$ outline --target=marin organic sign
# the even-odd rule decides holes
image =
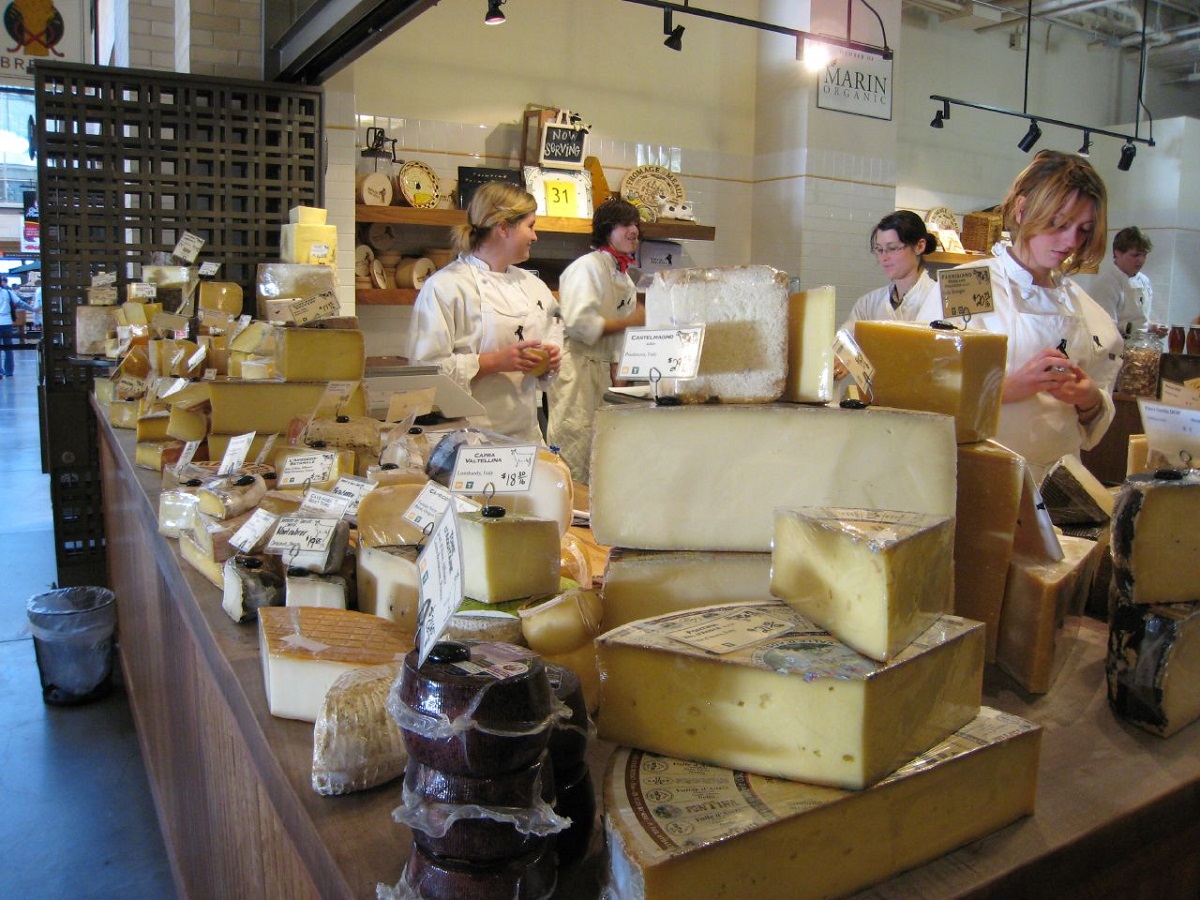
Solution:
[[[893,62],[876,55],[854,50],[842,49],[837,51],[837,58],[819,73],[817,108],[849,113],[891,121],[893,86]]]

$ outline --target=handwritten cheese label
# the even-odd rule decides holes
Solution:
[[[418,665],[423,665],[430,651],[463,601],[463,577],[461,541],[457,525],[457,515],[452,507],[447,505],[432,532],[430,539],[420,553],[417,560],[419,587],[417,644],[419,653]]]
[[[115,285],[117,278],[116,273],[110,273],[100,272],[91,277],[91,287],[102,287]]]
[[[199,269],[199,273],[200,277],[211,278],[217,275],[222,265],[220,262],[212,261],[207,261],[202,263]]]
[[[993,294],[990,268],[986,266],[971,266],[962,268],[940,270],[937,274],[942,300],[944,318],[966,317],[988,313],[994,311]]]
[[[298,512],[302,515],[310,515],[325,518],[341,519],[347,514],[350,504],[350,498],[336,495],[332,492],[310,488],[306,492]]]
[[[672,630],[669,637],[706,651],[719,654],[728,653],[789,632],[795,627],[795,619],[789,615],[774,615],[762,607],[746,606],[733,608],[729,612],[707,618],[679,630]]]
[[[302,325],[308,322],[337,316],[340,311],[340,303],[335,292],[331,291],[325,291],[306,298],[291,301],[288,306],[292,320],[298,325]]]
[[[1177,467],[1200,467],[1200,415],[1200,411],[1147,400],[1139,398],[1138,403],[1150,450],[1160,453],[1165,456],[1169,465]]]
[[[268,544],[267,549],[286,558],[299,553],[308,552],[325,552],[331,547],[337,520],[323,518],[295,516],[285,516],[280,519]]]
[[[282,470],[278,475],[277,485],[282,488],[300,486],[307,484],[327,482],[331,478],[333,466],[337,463],[337,455],[331,452],[313,451],[315,452],[292,455],[285,460]]]
[[[405,512],[403,518],[422,530],[432,526],[441,516],[453,500],[457,512],[471,512],[481,508],[481,504],[469,498],[452,494],[433,481],[426,484],[413,502]]]
[[[270,529],[278,521],[279,517],[259,507],[252,515],[235,533],[230,539],[230,544],[243,553],[250,553],[257,547]]]
[[[459,446],[454,471],[450,484],[452,491],[464,493],[517,493],[528,492],[532,486],[533,471],[538,449],[535,444],[524,445],[468,447]]]
[[[698,372],[705,330],[704,324],[665,329],[631,328],[626,330],[618,376],[628,380],[655,380],[659,378],[694,378]]]
[[[363,497],[376,487],[375,483],[365,479],[352,476],[341,476],[331,489],[332,494],[347,501],[347,505],[344,515],[349,518],[354,518],[357,514],[358,507]]]
[[[131,301],[153,301],[157,296],[157,284],[145,282],[132,282],[127,284],[127,299]]]
[[[205,243],[204,239],[190,232],[184,232],[174,248],[173,255],[189,263],[194,263]]]
[[[232,438],[229,442],[218,470],[218,475],[227,475],[235,472],[243,466],[257,432],[250,432]]]

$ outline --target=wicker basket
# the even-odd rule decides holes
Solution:
[[[1001,239],[1002,229],[1002,218],[999,213],[983,211],[965,214],[961,239],[964,249],[987,253],[995,243]]]

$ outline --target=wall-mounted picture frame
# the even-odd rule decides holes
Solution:
[[[484,184],[494,181],[502,181],[518,187],[522,187],[522,172],[516,169],[511,169],[458,166],[457,202],[460,209],[467,209],[476,190]]]
[[[525,166],[523,172],[526,190],[533,195],[537,203],[537,215],[550,217],[581,218],[591,218],[593,211],[591,176],[586,169],[578,171]]]

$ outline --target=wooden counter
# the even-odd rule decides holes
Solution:
[[[233,624],[222,611],[219,592],[180,559],[176,544],[156,533],[158,476],[132,466],[133,432],[112,430],[100,415],[100,443],[111,585],[118,596],[120,658],[175,880],[183,897],[374,898],[376,883],[396,883],[408,854],[409,834],[389,817],[400,795],[397,783],[346,797],[322,798],[310,789],[312,726],[275,718],[267,713],[255,626]],[[1107,708],[1103,684],[1104,625],[1087,619],[1051,695],[1033,699],[989,671],[984,702],[1045,725],[1037,814],[978,842],[859,895],[871,898],[1016,897],[1132,896],[1195,899],[1200,893],[1200,724],[1166,741],[1116,721]],[[562,877],[556,898],[582,900],[599,896],[598,862]],[[596,786],[610,748],[596,741],[591,758]]]

